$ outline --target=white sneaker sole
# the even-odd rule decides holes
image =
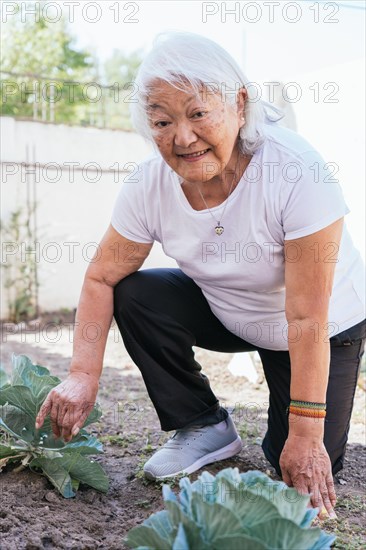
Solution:
[[[224,447],[206,455],[202,457],[189,466],[184,469],[167,475],[161,476],[156,476],[148,470],[144,470],[145,477],[152,480],[160,480],[176,476],[182,474],[190,474],[208,464],[216,462],[232,457],[239,453],[242,449],[243,445],[240,436],[237,436],[236,440]]]

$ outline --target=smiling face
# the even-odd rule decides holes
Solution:
[[[166,163],[178,174],[189,182],[196,182],[217,181],[224,177],[224,172],[233,172],[237,158],[238,153],[236,146],[239,131],[244,123],[242,119],[245,97],[245,89],[239,93],[237,106],[231,105],[218,95],[203,89],[198,95],[192,90],[187,93],[179,90],[167,83],[159,80],[151,89],[148,98],[148,117],[153,139]]]

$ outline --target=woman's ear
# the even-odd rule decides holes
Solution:
[[[245,122],[245,104],[247,100],[247,91],[245,87],[243,87],[239,89],[237,97],[237,111],[239,118],[240,126],[243,126]]]

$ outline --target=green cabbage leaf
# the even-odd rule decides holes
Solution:
[[[187,476],[179,481],[180,492],[177,497],[168,485],[163,485],[163,494],[165,509],[152,515],[140,525],[130,530],[124,542],[131,548],[142,550],[261,550],[299,548],[306,550],[327,550],[335,540],[334,536],[327,534],[320,529],[310,527],[317,513],[317,509],[308,509],[310,495],[302,495],[282,482],[275,481],[260,471],[252,471],[240,474],[238,468],[226,468],[214,476],[205,470],[192,484]]]
[[[108,492],[108,477],[98,462],[89,460],[88,456],[103,453],[103,447],[96,437],[88,433],[84,428],[88,425],[99,420],[102,412],[98,404],[95,405],[77,436],[67,443],[61,438],[56,439],[52,431],[50,416],[46,417],[43,426],[39,429],[35,428],[36,417],[41,406],[51,389],[62,381],[56,376],[52,376],[47,368],[35,364],[25,355],[12,355],[12,373],[9,381],[3,368],[0,369],[0,431],[2,435],[0,442],[0,470],[10,462],[20,462],[19,470],[27,466],[35,471],[39,471],[49,479],[65,498],[74,497],[81,482],[99,491]]]

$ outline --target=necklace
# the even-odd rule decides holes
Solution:
[[[231,191],[235,180],[236,172],[240,157],[240,153],[238,150],[238,157],[234,171],[234,175],[232,181],[229,192],[224,202],[224,207],[222,213],[220,217],[220,220],[217,220],[216,219],[211,210],[208,206],[202,193],[199,187],[197,187],[201,197],[212,218],[213,218],[216,224],[214,229],[216,234],[220,236],[224,231],[224,227],[222,226],[220,221],[223,218]]]

